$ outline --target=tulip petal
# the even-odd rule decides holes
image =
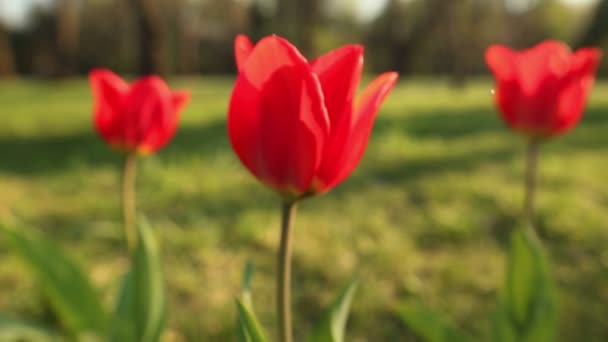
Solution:
[[[125,102],[125,108],[122,122],[123,126],[123,139],[124,143],[127,147],[136,149],[141,152],[152,152],[157,150],[164,146],[174,134],[177,127],[177,114],[174,108],[174,97],[168,87],[162,79],[156,76],[147,76],[139,79],[133,83]]]
[[[190,92],[186,91],[178,91],[172,93],[172,102],[175,110],[179,113],[186,105],[190,100],[191,96]]]
[[[118,76],[109,70],[105,69],[96,69],[90,72],[89,77],[95,103],[94,108],[94,121],[96,129],[100,136],[110,144],[116,144],[120,139],[120,107],[125,96],[129,89],[129,85]]]
[[[353,101],[357,89],[359,85],[363,64],[363,47],[359,45],[347,45],[332,51],[318,58],[311,63],[312,71],[318,76],[323,92],[325,103],[331,124],[332,136],[333,136],[334,127],[337,127],[342,120],[351,118]]]
[[[572,67],[558,103],[558,110],[555,128],[556,133],[562,133],[575,126],[580,120],[584,111],[586,102],[594,82],[596,72],[599,66],[601,58],[601,50],[594,48],[582,48],[576,52],[572,59]]]
[[[319,81],[311,71],[307,61],[288,41],[275,36],[271,36],[263,39],[256,45],[244,65],[238,77],[231,97],[228,116],[228,127],[230,139],[234,149],[242,162],[258,179],[281,192],[286,192],[299,195],[308,191],[314,175],[321,161],[323,148],[329,132],[329,122],[323,102],[323,97]]]
[[[569,70],[571,53],[569,47],[561,42],[549,40],[541,43],[529,49],[519,53],[517,67],[518,65],[518,76],[524,94],[529,96],[535,94],[539,91],[547,91],[541,87],[556,84],[546,79],[558,79],[564,77]]]
[[[565,44],[549,40],[541,43],[530,49],[520,52],[516,52],[506,47],[498,45],[490,47],[486,53],[486,61],[495,76],[497,81],[496,102],[503,120],[514,129],[534,135],[545,135],[552,130],[558,98],[563,84],[563,79],[567,76],[570,66],[570,50]]]
[[[508,47],[500,45],[492,45],[486,51],[485,56],[486,62],[496,79],[495,93],[496,99],[496,104],[503,119],[506,123],[511,124],[517,120],[518,105],[521,101],[521,92],[519,83],[517,79],[517,65],[518,53]]]
[[[238,71],[240,72],[247,59],[251,53],[253,49],[253,45],[250,39],[246,35],[240,34],[235,38],[234,45],[234,49],[236,62]]]
[[[336,138],[335,143],[331,145],[332,150],[326,151],[324,160],[315,183],[317,192],[322,192],[327,191],[347,178],[354,170],[360,161],[367,146],[375,118],[381,105],[395,85],[398,78],[398,74],[394,72],[387,72],[379,76],[369,84],[358,98],[355,107],[353,119],[349,125],[339,126]]]
[[[521,92],[517,113],[516,127],[537,137],[543,137],[557,134],[563,131],[559,129],[560,121],[575,122],[582,114],[584,101],[576,100],[570,103],[578,104],[579,108],[571,108],[564,119],[560,118],[559,110],[560,104],[564,98],[564,91],[568,86],[573,75],[572,70],[574,58],[568,46],[560,42],[551,40],[545,41],[530,49],[523,51],[519,57],[519,80]]]
[[[516,63],[517,53],[508,47],[501,45],[492,45],[486,50],[485,57],[486,62],[492,72],[499,81],[500,81],[512,78],[516,76]]]

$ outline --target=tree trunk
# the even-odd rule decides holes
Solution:
[[[277,7],[275,25],[274,29],[275,33],[295,43],[295,32],[297,25],[295,22],[295,18],[296,14],[294,13],[296,9],[295,5],[297,0],[277,0]]]
[[[315,51],[314,52],[315,32],[320,14],[320,0],[278,0],[277,21],[276,33],[288,39],[297,46],[300,51],[308,58],[314,57]]]
[[[299,15],[295,16],[298,20],[297,42],[299,44],[299,48],[302,53],[309,58],[315,57],[315,33],[320,14],[319,1],[317,0],[297,0],[297,10]]]
[[[133,8],[138,29],[139,52],[138,50],[139,69],[138,74],[143,75],[156,74],[161,75],[166,72],[166,56],[165,47],[163,18],[156,0],[130,0]]]
[[[446,15],[445,22],[447,31],[446,34],[448,54],[447,62],[449,66],[449,83],[452,88],[463,89],[466,85],[466,81],[469,67],[468,64],[470,51],[474,49],[475,45],[474,41],[477,37],[474,35],[468,35],[467,28],[468,23],[473,19],[469,12],[472,5],[465,0],[452,0],[454,4],[454,8],[450,13]],[[475,22],[480,23],[479,17]],[[463,40],[462,37],[470,37]]]
[[[57,66],[59,75],[64,75],[72,73],[77,70],[77,55],[79,43],[79,25],[78,8],[75,0],[57,0],[56,5],[57,26],[56,27],[56,37]]]
[[[424,15],[416,20],[408,35],[404,36],[395,31],[401,26],[399,22],[402,18],[391,13],[392,10],[396,14],[399,10],[399,1],[393,0],[387,8],[388,14],[390,17],[390,35],[389,40],[391,55],[391,62],[395,70],[403,74],[408,74],[412,72],[415,54],[417,50],[429,37],[429,31],[437,27],[438,24],[445,21],[454,5],[453,0],[448,1],[442,0],[426,0]]]
[[[200,42],[201,42],[200,33],[196,30],[197,26],[196,23],[202,19],[199,14],[194,24],[190,16],[192,8],[184,8],[189,5],[183,0],[176,0],[173,4],[173,22],[175,33],[175,40],[176,38],[175,49],[176,71],[182,74],[195,74],[200,72],[201,65]]]
[[[15,75],[16,69],[14,58],[14,53],[11,42],[9,38],[9,33],[0,25],[0,77],[9,77]]]

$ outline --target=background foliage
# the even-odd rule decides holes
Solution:
[[[21,74],[55,77],[87,72],[93,66],[106,66],[122,73],[233,73],[232,42],[236,33],[247,33],[255,38],[274,33],[290,38],[310,59],[340,44],[363,43],[367,49],[367,70],[380,71],[392,69],[404,74],[434,74],[450,75],[453,84],[462,85],[468,75],[487,72],[482,58],[485,47],[492,43],[503,43],[518,47],[530,46],[545,38],[562,39],[574,46],[589,44],[606,46],[608,35],[608,0],[330,0],[49,0],[1,0],[0,5],[0,75]],[[29,15],[19,20],[13,13],[15,8],[30,8]]]

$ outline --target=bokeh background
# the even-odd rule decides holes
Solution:
[[[245,32],[255,39],[274,33],[290,39],[310,58],[341,44],[356,42],[366,45],[368,70],[375,71],[390,69],[398,71],[403,75],[449,75],[454,83],[463,83],[468,76],[487,72],[482,59],[484,48],[492,43],[504,43],[517,47],[525,47],[549,37],[566,41],[575,47],[600,44],[605,40],[608,23],[608,3],[596,0],[376,0],[222,0],[1,0],[0,8],[0,75],[32,75],[44,77],[58,77],[74,74],[84,74],[94,66],[106,66],[122,73],[152,72],[166,74],[224,74],[233,72],[232,44],[235,34]]]
[[[296,337],[302,337],[337,291],[356,273],[364,280],[354,300],[348,335],[350,341],[416,341],[394,311],[404,299],[422,300],[483,341],[489,339],[491,317],[502,281],[508,230],[516,223],[522,201],[523,140],[508,131],[497,116],[490,91],[493,85],[482,56],[487,45],[499,42],[523,49],[549,37],[562,40],[574,47],[597,45],[608,48],[608,1],[578,0],[11,0],[0,0],[0,220],[17,220],[57,242],[81,262],[109,305],[116,292],[117,280],[127,267],[118,197],[121,157],[99,141],[91,125],[92,99],[85,74],[93,67],[105,66],[129,78],[153,72],[165,76],[173,88],[189,88],[194,98],[182,115],[182,123],[173,141],[159,154],[142,159],[138,180],[139,211],[150,219],[161,239],[170,302],[167,341],[232,341],[235,318],[234,298],[239,292],[240,277],[247,259],[255,263],[254,304],[266,328],[273,328],[274,261],[278,240],[278,200],[251,177],[233,155],[226,135],[225,116],[235,70],[232,45],[236,33],[246,33],[255,40],[272,32],[291,39],[309,59],[347,42],[366,45],[365,71],[369,77],[386,70],[399,70],[402,79],[378,117],[366,156],[354,174],[336,189],[301,206],[295,232],[294,297]],[[539,202],[540,234],[552,259],[561,297],[561,341],[607,341],[608,333],[608,84],[600,78],[608,75],[608,63],[604,62],[584,119],[573,132],[541,148]],[[55,321],[35,281],[0,240],[0,313],[52,325]]]

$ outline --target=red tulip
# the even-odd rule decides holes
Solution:
[[[363,46],[347,45],[332,51],[309,63],[296,48],[285,39],[275,36],[265,37],[254,46],[246,36],[238,35],[235,41],[235,54],[239,73],[231,96],[228,115],[228,131],[233,148],[243,164],[262,182],[287,198],[294,199],[327,191],[348,177],[360,161],[368,142],[374,120],[381,104],[395,85],[398,75],[393,72],[384,73],[371,82],[355,102],[355,93],[358,88],[363,65]]]
[[[486,62],[496,78],[496,103],[504,121],[515,131],[522,133],[532,139],[542,139],[564,133],[574,127],[582,116],[587,98],[592,87],[601,56],[601,50],[594,48],[583,48],[573,54],[566,45],[555,41],[545,41],[530,49],[519,52],[504,46],[496,45],[489,47],[486,52]]]
[[[90,74],[90,80],[95,100],[94,119],[96,129],[99,135],[110,145],[130,153],[145,154],[155,152],[167,144],[176,131],[180,112],[189,100],[190,94],[184,91],[172,92],[161,78],[154,76],[146,76],[135,81],[130,85],[111,71],[104,69],[95,69]]]

